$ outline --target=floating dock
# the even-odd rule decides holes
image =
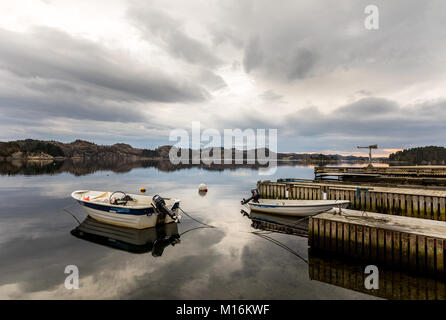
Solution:
[[[308,239],[311,250],[329,253],[375,263],[378,267],[382,265],[394,268],[413,271],[419,273],[434,275],[443,278],[445,271],[446,222],[427,220],[345,209],[339,215],[339,209],[334,209],[309,218],[309,232]]]
[[[446,221],[446,189],[439,187],[435,188],[415,187],[398,187],[355,184],[349,184],[333,182],[323,182],[301,181],[289,179],[275,181],[258,181],[257,186],[262,198],[273,199],[291,199],[314,200],[328,199],[331,200],[349,200],[351,204],[350,208],[360,210],[396,215],[433,220]]]

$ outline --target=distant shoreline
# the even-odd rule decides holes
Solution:
[[[7,142],[0,142],[0,160],[6,161],[17,160],[63,160],[70,159],[74,160],[79,159],[109,159],[158,160],[168,160],[172,148],[175,148],[177,152],[182,151],[188,152],[190,156],[196,152],[196,150],[188,149],[181,149],[168,145],[157,147],[155,150],[135,148],[127,144],[121,143],[110,145],[98,145],[87,141],[77,140],[71,143],[64,143],[56,141],[47,141],[27,139]],[[284,153],[278,152],[273,156],[269,156],[271,151],[267,149],[242,150],[217,148],[214,149],[206,148],[199,151],[205,151],[210,158],[214,160],[212,152],[216,152],[220,153],[220,159],[223,160],[225,154],[229,151],[233,159],[237,158],[237,152],[242,152],[244,161],[250,156],[250,152],[255,151],[256,155],[260,151],[265,154],[265,160],[272,161],[294,161],[308,163],[318,163],[322,162],[333,163],[344,160],[352,160],[365,161],[369,158],[365,157],[334,155],[327,155],[320,153]]]
[[[185,151],[189,154],[189,161],[198,150],[188,149],[182,149],[169,145],[160,146],[153,150],[136,148],[124,143],[118,143],[111,145],[98,145],[81,139],[70,143],[64,143],[56,141],[47,141],[27,139],[5,142],[0,142],[0,161],[12,161],[16,160],[29,161],[61,161],[70,159],[77,161],[93,159],[109,161],[121,160],[130,161],[147,161],[169,160],[172,149],[177,153]],[[214,160],[213,153],[217,153],[215,158],[223,161],[228,151],[233,160],[240,157],[239,151],[244,162],[251,157],[251,152],[260,152],[265,155],[263,159],[269,162],[274,161],[316,164],[327,163],[338,163],[344,161],[351,161],[357,163],[368,163],[368,156],[359,156],[334,154],[277,152],[271,156],[271,151],[266,148],[253,149],[249,150],[214,148],[199,149],[201,155],[203,151],[210,160]],[[387,157],[373,157],[373,162],[377,163],[400,164],[408,163],[419,164],[446,165],[446,147],[427,146],[408,149],[391,154]]]

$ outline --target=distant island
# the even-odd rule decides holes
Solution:
[[[173,146],[161,146],[153,150],[147,149],[134,148],[127,144],[121,143],[110,145],[98,145],[94,143],[82,140],[77,140],[70,143],[64,143],[56,141],[46,141],[28,139],[6,142],[0,142],[0,161],[21,160],[54,160],[77,159],[129,160],[168,160],[170,151]],[[336,154],[332,155],[305,153],[277,153],[277,160],[282,161],[296,161],[308,163],[330,163],[344,160],[359,161],[367,161],[367,157],[345,156]],[[224,148],[217,148],[221,153],[221,158],[223,159]],[[247,151],[245,149],[242,154],[245,160],[247,156]],[[235,149],[232,149],[233,158],[235,158]],[[266,149],[267,156],[270,151]]]

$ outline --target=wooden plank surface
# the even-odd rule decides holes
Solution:
[[[335,208],[331,210],[314,216],[323,219],[327,219],[333,221],[338,221],[350,224],[380,228],[419,235],[437,238],[446,240],[446,222],[408,217],[403,216],[391,215],[369,212],[364,213],[361,211],[356,210],[342,209],[342,215],[337,214],[339,210]]]

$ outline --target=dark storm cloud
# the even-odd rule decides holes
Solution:
[[[201,72],[199,77],[198,77],[203,86],[204,87],[209,90],[212,91],[216,90],[221,89],[227,86],[227,85],[223,78],[220,76],[207,69],[206,69]]]
[[[129,61],[119,59],[111,52],[92,42],[82,39],[75,38],[62,32],[47,28],[38,28],[31,34],[23,34],[4,30],[0,30],[0,68],[25,79],[34,78],[52,80],[67,81],[72,85],[82,85],[87,86],[91,89],[95,88],[105,91],[122,99],[157,102],[200,101],[205,98],[205,92],[201,89],[178,79],[173,79],[156,70],[145,70]],[[102,98],[110,98],[109,94]]]
[[[252,70],[253,70],[262,65],[263,61],[263,55],[261,46],[259,42],[259,38],[257,37],[253,37],[255,38],[250,39],[247,46],[245,50],[245,56],[244,54],[243,64],[245,69],[248,73]]]
[[[251,73],[255,71],[258,76],[286,81],[299,80],[322,75],[339,70],[348,70],[354,68],[363,68],[384,73],[397,72],[390,76],[403,78],[416,70],[419,77],[428,75],[432,72],[438,73],[438,62],[442,61],[445,50],[444,41],[438,40],[445,36],[443,25],[446,3],[442,1],[423,2],[414,0],[389,2],[380,0],[373,2],[380,9],[380,30],[368,31],[364,26],[364,8],[371,3],[365,0],[355,1],[342,0],[334,4],[329,1],[283,1],[280,6],[266,0],[235,2],[227,13],[231,28],[238,25],[239,35],[244,41],[244,54],[243,63],[246,72]],[[378,80],[369,78],[371,82]]]
[[[49,89],[42,92],[51,92],[51,95],[32,95],[28,96],[12,95],[9,96],[5,95],[0,96],[0,110],[2,110],[3,116],[8,115],[17,123],[27,118],[38,122],[57,117],[63,117],[73,119],[85,119],[101,121],[115,121],[124,122],[141,121],[147,116],[140,110],[123,103],[112,104],[104,101],[98,101],[86,99],[79,93],[70,91]]]
[[[318,59],[318,54],[306,48],[293,48],[289,51],[265,52],[265,50],[262,46],[259,39],[257,37],[250,40],[246,48],[243,60],[243,64],[246,72],[249,73],[254,70],[259,69],[266,69],[270,73],[277,75],[285,79],[290,80],[301,79],[311,75],[312,70]]]
[[[151,42],[157,39],[161,41],[169,53],[173,56],[184,60],[190,63],[213,68],[223,63],[204,43],[186,34],[183,30],[181,21],[176,20],[167,14],[145,3],[139,5],[135,4],[128,11],[129,18],[133,23],[135,27],[142,31],[144,36],[147,41]]]
[[[427,136],[434,137],[438,135],[445,135],[446,129],[442,123],[446,115],[446,101],[438,102],[431,104],[426,103],[412,106],[407,106],[401,107],[395,102],[379,98],[365,98],[351,104],[340,107],[327,114],[321,113],[317,108],[313,107],[302,110],[291,116],[284,127],[294,124],[295,130],[299,135],[307,137],[316,136],[351,136],[352,138],[363,137],[382,137],[386,139],[402,139],[407,141],[411,141],[418,136]],[[437,113],[426,113],[425,109],[437,108]],[[435,107],[437,105],[442,105],[443,109]],[[424,121],[420,121],[420,117],[424,117]]]
[[[415,145],[425,145],[427,140],[431,144],[443,145],[446,134],[446,127],[443,122],[446,117],[446,100],[437,101],[407,106],[401,106],[396,102],[381,98],[364,98],[353,103],[339,107],[328,113],[321,112],[317,107],[299,108],[295,113],[284,115],[280,121],[269,120],[260,113],[242,114],[238,117],[233,119],[221,119],[222,126],[234,126],[242,129],[253,128],[278,129],[279,151],[301,151],[346,150],[351,150],[356,147],[357,142],[377,143],[386,148],[402,148]]]
[[[327,114],[322,113],[317,108],[312,107],[301,110],[290,116],[281,128],[285,129],[293,125],[295,134],[301,137],[309,138],[316,137],[330,137],[335,140],[341,137],[347,137],[351,140],[358,139],[368,140],[369,138],[389,141],[391,140],[409,144],[421,138],[428,138],[435,139],[446,134],[446,127],[442,124],[446,116],[446,101],[437,102],[433,104],[423,104],[402,107],[393,101],[377,98],[365,98],[349,105],[338,108]],[[442,105],[444,109],[435,113],[425,113],[426,109],[435,108],[434,105]],[[425,121],[419,121],[423,116]]]

